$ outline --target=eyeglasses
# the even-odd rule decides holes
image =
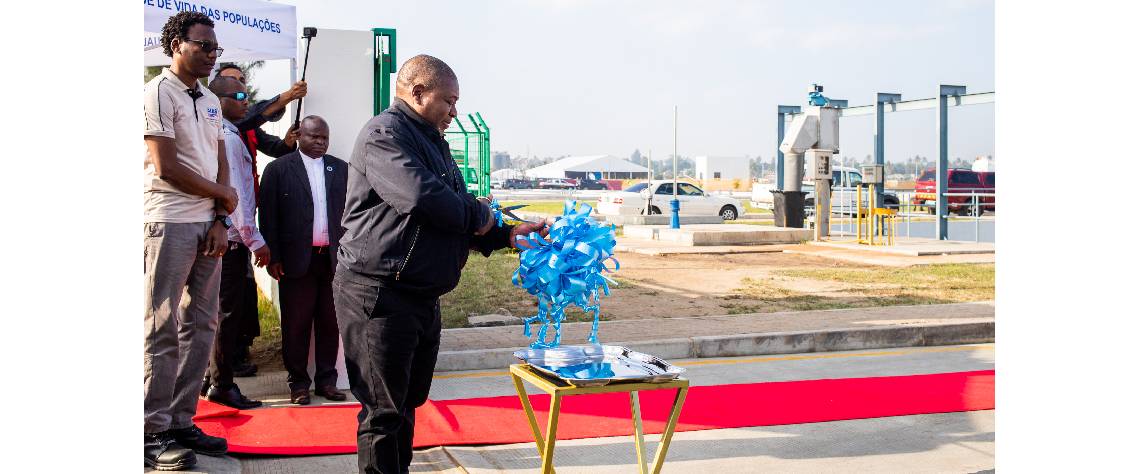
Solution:
[[[230,94],[220,94],[219,97],[229,98],[240,101],[243,101],[249,98],[249,94],[245,92],[239,92],[235,92]]]
[[[200,46],[203,52],[207,54],[216,51],[218,56],[221,56],[225,48],[222,48],[216,43],[207,40],[203,40],[185,39],[185,41],[196,43]]]

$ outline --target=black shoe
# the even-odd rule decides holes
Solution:
[[[174,439],[179,444],[193,450],[195,453],[213,456],[217,456],[224,455],[228,450],[228,443],[224,438],[211,436],[206,434],[194,424],[189,427],[169,430]]]
[[[254,376],[257,372],[257,366],[247,361],[236,365],[233,368],[233,377],[250,377]]]
[[[196,457],[193,451],[184,447],[177,442],[169,430],[161,433],[144,435],[144,461],[146,465],[156,470],[163,471],[183,470],[196,466]]]
[[[220,388],[216,386],[211,386],[207,395],[207,400],[241,410],[256,408],[262,406],[262,402],[250,399],[240,393],[239,389],[236,385],[229,388]]]

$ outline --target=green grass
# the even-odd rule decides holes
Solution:
[[[464,269],[458,286],[440,299],[442,323],[444,328],[455,328],[468,326],[467,316],[471,313],[478,314],[488,314],[496,312],[501,308],[506,310],[516,317],[524,318],[537,314],[537,297],[529,295],[526,291],[513,285],[511,279],[513,273],[518,267],[518,252],[512,249],[505,249],[494,252],[490,257],[486,258],[479,254],[472,253]],[[588,315],[573,306],[566,311],[566,322],[592,321],[592,315]]]
[[[490,257],[485,258],[480,254],[472,253],[469,258],[457,287],[442,297],[440,303],[443,327],[448,328],[464,327],[468,325],[467,317],[469,313],[486,314],[495,312],[500,308],[506,309],[513,315],[521,317],[529,316],[536,311],[536,299],[511,283],[511,276],[518,267],[518,252],[510,249],[495,251]]]
[[[905,305],[940,304],[946,303],[990,300],[994,299],[994,264],[948,264],[897,268],[843,268],[778,270],[774,273],[779,276],[845,283],[850,285],[835,292],[810,293],[790,290],[777,285],[774,281],[745,278],[734,294],[724,297],[720,306],[730,314],[837,309]]]
[[[749,214],[770,214],[773,212],[771,210],[762,208],[754,207],[749,199],[743,199],[741,202],[743,207],[744,213]]]
[[[258,366],[260,371],[279,369],[283,369],[283,361],[281,357],[281,337],[280,320],[276,308],[270,299],[258,289],[258,317],[260,325],[260,336],[255,339],[250,351],[251,360]]]
[[[917,266],[902,268],[842,268],[820,269],[795,269],[776,271],[778,275],[853,284],[851,290],[875,297],[884,297],[904,295],[941,301],[972,301],[993,300],[995,292],[995,268],[993,264],[945,264]]]
[[[505,201],[500,204],[505,207],[522,204],[526,204],[527,207],[519,209],[513,212],[536,213],[554,215],[561,215],[563,212],[564,201],[560,200],[552,201],[526,201]],[[579,201],[585,202],[596,208],[596,201]]]

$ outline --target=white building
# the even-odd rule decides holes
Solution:
[[[521,171],[509,168],[505,168],[507,169],[502,169],[491,172],[491,178],[496,180],[515,179],[525,178],[524,174]]]
[[[745,182],[749,181],[750,175],[750,166],[749,159],[745,157],[721,157],[697,156],[695,159],[695,178],[702,181],[709,180],[730,180],[739,179]]]
[[[544,165],[529,169],[524,172],[528,178],[561,178],[584,179],[647,179],[650,172],[648,168],[611,155],[592,155],[588,156],[569,157]]]

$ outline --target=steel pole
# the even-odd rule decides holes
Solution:
[[[875,111],[874,132],[874,164],[882,166],[885,171],[884,108],[884,103],[891,103],[901,101],[901,94],[893,93],[877,93],[874,107]],[[871,207],[876,208],[883,207],[883,187],[879,187],[874,194],[868,197],[872,200]]]
[[[677,229],[680,227],[679,220],[679,201],[677,195],[678,179],[677,175],[678,171],[677,138],[677,125],[678,109],[675,104],[674,111],[674,143],[673,166],[673,198],[670,204],[671,209],[670,228]]]
[[[937,100],[937,106],[936,125],[939,143],[938,150],[938,159],[935,179],[936,183],[936,240],[948,240],[948,203],[945,195],[947,191],[948,165],[948,108],[947,104],[949,96],[957,96],[966,94],[966,86],[940,85]]]
[[[801,106],[778,105],[777,116],[776,171],[776,189],[779,191],[785,191],[784,168],[785,170],[784,155],[780,148],[785,135],[785,119],[788,114],[795,114],[801,112]]]

